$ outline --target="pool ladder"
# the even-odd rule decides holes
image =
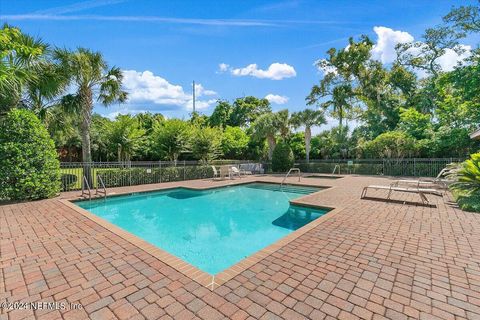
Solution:
[[[81,197],[87,198],[88,195],[88,199],[91,200],[91,190],[88,181],[87,177],[84,174],[83,179],[82,190]]]
[[[94,194],[99,195],[103,195],[104,198],[108,197],[107,196],[107,191],[104,183],[103,180],[100,175],[97,175],[97,180],[96,193]],[[101,189],[98,188],[101,187]]]
[[[289,170],[283,179],[281,183],[281,187],[283,187],[284,182],[285,182],[289,175],[293,172],[297,172],[298,174],[298,180],[300,183],[301,177],[301,172],[299,168],[290,168]]]

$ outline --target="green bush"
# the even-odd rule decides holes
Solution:
[[[451,185],[457,200],[460,207],[465,210],[480,212],[480,153],[470,154],[470,159],[468,159],[461,164],[460,169],[453,174],[457,181]]]
[[[54,144],[45,128],[40,121],[32,112],[20,109],[15,109],[0,118],[0,198],[11,200],[30,200],[54,197],[60,190],[60,169]]]
[[[272,172],[286,172],[293,167],[294,163],[294,157],[293,152],[290,146],[284,142],[280,142],[275,148],[272,155]]]

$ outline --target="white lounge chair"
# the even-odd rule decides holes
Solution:
[[[239,169],[237,167],[233,166],[230,168],[232,177],[239,176],[237,177],[241,178],[241,173]]]
[[[394,186],[407,185],[415,185],[419,188],[426,188],[428,187],[436,189],[444,189],[446,193],[448,186],[452,181],[451,179],[448,179],[448,175],[455,171],[454,169],[446,167],[446,168],[442,169],[438,175],[434,178],[407,179],[403,179],[397,180],[393,183]]]
[[[364,187],[361,196],[362,199],[366,197],[367,191],[368,189],[383,190],[389,190],[387,200],[390,200],[391,195],[393,191],[400,192],[417,193],[420,197],[423,204],[429,204],[429,200],[427,199],[426,194],[433,194],[438,196],[442,196],[441,195],[438,190],[431,188],[409,187],[402,187],[396,186],[393,184],[389,186],[381,185],[371,185]]]
[[[211,167],[213,171],[213,179],[218,178],[220,177],[219,173],[216,168],[216,167],[212,165]]]

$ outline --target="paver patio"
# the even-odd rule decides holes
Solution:
[[[302,179],[301,183],[332,187],[301,199],[305,203],[336,208],[335,213],[326,215],[322,222],[219,286],[209,289],[144,250],[66,205],[62,200],[80,193],[64,194],[56,199],[0,206],[0,301],[64,301],[80,303],[84,307],[79,310],[14,310],[0,309],[0,319],[116,319],[196,318],[209,319],[277,319],[480,319],[480,214],[464,212],[449,203],[449,195],[443,197],[427,196],[434,206],[417,206],[408,202],[419,202],[418,196],[413,194],[394,194],[395,203],[360,198],[362,187],[369,184],[388,184],[391,180],[381,177],[347,176],[341,179]],[[201,187],[251,181],[281,182],[281,177],[264,176],[243,178],[237,181],[216,182],[201,180],[119,188],[108,191],[119,193],[178,186]],[[383,196],[386,191],[372,191],[369,196]],[[295,178],[289,178],[289,182],[298,183]]]

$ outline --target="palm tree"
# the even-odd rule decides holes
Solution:
[[[32,37],[22,33],[19,29],[5,24],[0,31],[0,114],[20,105],[22,101],[22,96],[25,86],[34,83],[38,83],[37,72],[35,72],[39,64],[44,61],[49,47],[40,39]]]
[[[304,134],[306,155],[306,160],[308,164],[309,161],[310,148],[311,136],[311,128],[314,126],[319,126],[322,124],[326,124],[326,120],[323,112],[319,110],[305,109],[305,110],[298,112],[293,113],[291,118],[291,122],[294,128],[298,128],[304,126],[305,128]]]
[[[266,113],[258,117],[255,121],[252,127],[254,135],[261,138],[266,138],[268,145],[268,160],[272,160],[273,151],[276,145],[276,135],[280,132],[281,136],[285,139],[289,132],[288,125],[288,110],[282,110],[275,113]]]
[[[54,59],[59,65],[64,74],[68,76],[69,81],[69,85],[76,93],[66,95],[63,99],[63,104],[68,111],[78,115],[80,122],[80,132],[82,143],[82,162],[92,162],[91,150],[90,128],[94,103],[100,103],[107,106],[116,102],[124,102],[127,98],[127,93],[121,88],[123,76],[121,70],[116,67],[109,68],[101,53],[92,51],[84,48],[79,48],[75,51],[69,51],[65,49],[56,49],[53,54]],[[91,180],[91,176],[87,168],[86,178]]]

